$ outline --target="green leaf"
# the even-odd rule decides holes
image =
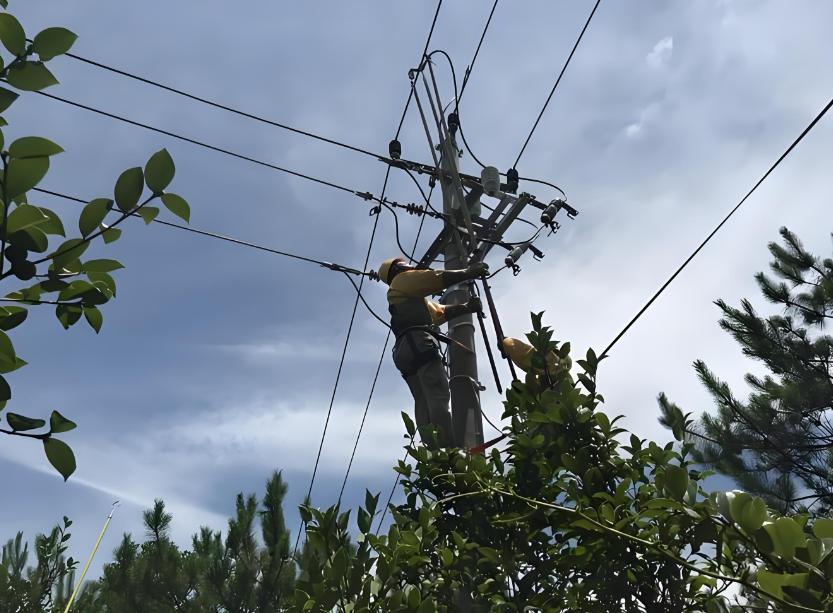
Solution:
[[[186,201],[178,195],[170,193],[166,193],[161,196],[162,201],[169,211],[188,222],[190,218],[190,208]]]
[[[10,339],[6,333],[0,330],[0,361],[5,363],[14,364],[16,357],[14,347]]]
[[[52,465],[63,477],[65,482],[76,469],[76,461],[73,453],[70,447],[62,441],[50,437],[43,441],[44,447],[47,458]]]
[[[115,228],[106,228],[102,235],[104,242],[108,244],[115,241],[119,239],[122,233],[121,229]]]
[[[408,414],[403,411],[401,413],[402,419],[405,425],[407,432],[409,436],[414,437],[416,433],[416,429],[415,425],[413,421]]]
[[[81,307],[77,306],[58,305],[56,308],[56,316],[64,328],[67,329],[76,323],[80,318],[83,311]]]
[[[82,235],[86,237],[94,232],[104,219],[112,206],[113,200],[102,198],[98,198],[90,201],[84,208],[79,218],[79,229]]]
[[[812,530],[814,535],[819,538],[828,538],[833,539],[833,519],[821,518],[815,520],[812,526]]]
[[[10,426],[15,432],[22,431],[27,431],[43,427],[46,422],[42,419],[31,418],[13,413],[7,413],[6,417]]]
[[[11,389],[8,383],[5,378],[0,375],[0,403],[5,404],[6,401],[10,400],[12,396]]]
[[[77,425],[72,421],[66,418],[57,411],[53,411],[50,418],[50,433],[61,433],[69,431],[77,427]]]
[[[1,87],[0,88],[0,112],[4,112],[10,107],[19,96],[19,94],[11,90]]]
[[[666,488],[673,497],[678,500],[682,500],[687,490],[689,482],[689,475],[687,470],[683,467],[675,465],[667,465],[665,472],[665,482]]]
[[[168,186],[174,178],[175,172],[175,165],[170,155],[166,149],[162,149],[151,156],[146,165],[145,170],[145,181],[149,189],[156,194],[161,194]]]
[[[42,157],[40,158],[13,159],[9,162],[6,172],[6,195],[7,199],[11,199],[23,194],[38,184],[48,171],[49,167],[49,157]]]
[[[39,206],[40,212],[46,216],[47,220],[38,226],[38,229],[45,234],[53,234],[59,236],[66,236],[66,232],[64,230],[64,225],[57,213],[41,206]]]
[[[7,80],[9,84],[18,89],[25,91],[39,91],[53,85],[58,83],[57,79],[53,75],[42,62],[27,61],[11,68],[7,75]]]
[[[99,333],[102,325],[103,319],[102,313],[98,308],[94,307],[84,307],[84,315],[87,321],[96,333]]]
[[[125,267],[118,261],[110,259],[97,259],[95,260],[89,260],[83,263],[82,270],[85,272],[97,272],[108,273]]]
[[[24,54],[26,50],[26,37],[25,32],[19,21],[15,17],[8,13],[0,13],[0,40],[9,52],[16,56],[20,56]]]
[[[158,215],[160,211],[160,209],[156,207],[144,206],[137,211],[146,224],[150,224]]]
[[[64,152],[64,149],[55,143],[45,138],[39,137],[31,136],[17,139],[9,146],[9,153],[10,157],[19,159],[41,157],[47,157]]]
[[[89,242],[82,239],[69,239],[60,245],[53,253],[52,259],[54,267],[58,268],[67,263],[80,258],[89,246]]]
[[[19,206],[12,211],[8,218],[7,225],[7,231],[9,235],[15,232],[46,223],[50,220],[38,207],[26,204]]]
[[[144,179],[142,169],[138,167],[134,167],[124,171],[117,180],[114,192],[115,196],[115,200],[120,210],[127,212],[136,207],[142,194],[144,187]]]
[[[16,357],[14,363],[0,362],[0,373],[4,374],[8,373],[13,372],[26,365],[27,365],[27,362],[19,357]]]
[[[24,322],[28,315],[28,310],[22,307],[11,306],[0,309],[0,330],[8,331],[16,327]]]
[[[778,597],[783,598],[784,594],[783,589],[785,586],[806,587],[809,577],[809,573],[797,573],[793,574],[787,573],[776,573],[761,569],[757,574],[758,583],[762,589]]]
[[[804,546],[806,542],[806,537],[801,528],[796,521],[788,517],[779,517],[773,522],[765,522],[762,526],[772,541],[775,553],[788,560],[794,559],[796,548]]]
[[[70,50],[77,39],[77,35],[65,28],[59,27],[52,27],[43,30],[35,36],[33,43],[33,52],[38,54],[41,60],[47,61]]]
[[[730,501],[730,509],[732,518],[746,533],[751,535],[761,527],[768,516],[767,508],[765,502],[760,498],[752,496],[746,493],[739,493]]]

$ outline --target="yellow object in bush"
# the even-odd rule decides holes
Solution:
[[[505,338],[502,343],[505,353],[513,363],[526,372],[529,372],[531,368],[531,362],[535,352],[532,346],[518,339],[512,338]],[[549,375],[554,378],[559,370],[564,369],[569,370],[571,366],[571,362],[569,359],[565,361],[561,359],[552,351],[547,356],[546,362]]]

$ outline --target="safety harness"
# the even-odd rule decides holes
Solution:
[[[424,298],[418,297],[410,297],[394,304],[389,304],[389,311],[391,315],[391,326],[397,343],[404,338],[413,353],[413,361],[409,369],[400,371],[403,377],[407,378],[414,374],[423,366],[436,359],[441,359],[441,355],[437,346],[431,346],[427,348],[420,348],[414,337],[416,333],[424,333],[429,335],[439,342],[455,345],[472,354],[472,349],[442,333],[433,323]]]

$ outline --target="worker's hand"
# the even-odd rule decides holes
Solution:
[[[482,262],[473,262],[467,269],[467,273],[472,279],[478,278],[482,278],[488,275],[489,271],[488,263]]]
[[[482,302],[478,296],[474,296],[466,303],[467,308],[470,313],[480,313],[482,310]]]

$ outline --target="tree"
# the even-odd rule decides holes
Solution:
[[[722,314],[720,324],[740,345],[744,354],[763,363],[770,373],[763,378],[747,373],[745,380],[752,390],[746,401],[742,400],[699,359],[694,369],[716,403],[716,414],[705,413],[697,425],[689,429],[688,436],[696,444],[694,456],[697,460],[734,479],[743,489],[763,497],[769,505],[784,512],[808,509],[825,516],[833,507],[833,427],[830,420],[833,409],[833,337],[823,334],[825,324],[833,322],[833,258],[821,259],[809,253],[789,230],[781,228],[782,244],[770,243],[772,277],[760,272],[755,277],[763,296],[782,310],[782,314],[765,317],[758,314],[750,301],[744,299],[738,309],[719,299],[716,303]],[[660,399],[664,424],[679,428],[683,418],[681,410],[661,394]]]
[[[53,596],[65,594],[67,581],[71,576],[76,563],[72,558],[65,559],[64,555],[70,534],[67,530],[73,523],[65,516],[62,525],[54,528],[49,535],[38,534],[35,540],[36,566],[28,567],[29,553],[28,543],[23,542],[23,533],[19,532],[3,546],[0,556],[0,611],[15,611],[19,613],[37,613],[51,609],[53,602]]]
[[[570,356],[569,343],[559,344],[537,314],[529,339],[535,349],[533,372],[511,386],[504,403],[508,446],[483,455],[408,446],[409,461],[398,464],[406,497],[403,504],[391,508],[392,522],[385,535],[371,529],[379,498],[368,493],[363,507],[357,511],[358,546],[354,556],[346,555],[349,515],[338,508],[303,510],[308,540],[320,547],[320,573],[297,583],[294,611],[454,611],[457,597],[472,596],[487,611],[707,611],[711,613],[757,607],[761,610],[822,611],[833,605],[833,520],[818,517],[810,523],[806,514],[784,516],[767,507],[763,499],[744,492],[707,493],[701,485],[707,475],[690,462],[691,444],[683,439],[661,446],[624,431],[599,408],[604,398],[596,391],[597,356],[589,350],[576,376],[563,369],[550,378],[545,372],[546,357],[551,350],[564,360]],[[414,434],[414,424],[404,415],[409,436]],[[740,595],[730,598],[727,591],[734,586]]]
[[[280,560],[289,555],[289,533],[284,523],[283,504],[287,489],[280,473],[274,472],[268,480],[262,504],[252,495],[237,494],[235,516],[229,520],[226,538],[219,532],[203,526],[192,536],[191,550],[182,550],[171,540],[170,529],[173,518],[159,499],[143,515],[146,539],[137,543],[130,534],[125,534],[99,579],[87,583],[73,606],[75,613],[166,613],[170,612],[219,613],[270,613],[281,610],[293,597],[295,570],[293,561],[282,565]],[[62,560],[69,534],[56,528],[49,537],[38,536],[38,566],[27,568],[28,545],[23,544],[21,533],[4,548],[0,573],[0,610],[26,613],[62,611],[74,585],[75,562]],[[259,520],[262,540],[255,538],[256,525]]]
[[[27,364],[17,353],[7,332],[25,322],[30,306],[54,306],[56,316],[63,327],[68,329],[83,317],[98,334],[103,322],[101,307],[116,296],[116,285],[111,273],[123,267],[116,259],[81,259],[94,242],[111,243],[120,237],[122,223],[130,217],[140,217],[148,224],[160,213],[159,208],[150,205],[157,199],[174,214],[187,220],[190,215],[188,204],[180,196],[166,191],[175,174],[174,162],[164,148],[151,156],[144,168],[136,167],[124,171],[115,183],[114,198],[97,198],[87,203],[79,215],[77,235],[67,239],[64,224],[55,212],[31,202],[29,196],[48,172],[51,158],[63,152],[61,147],[48,139],[37,136],[20,137],[5,148],[5,139],[0,131],[0,280],[34,282],[16,288],[0,299],[0,412],[12,397],[12,390],[6,376]],[[21,23],[7,10],[8,0],[0,0],[0,41],[10,57],[0,56],[0,82],[9,87],[0,86],[0,113],[5,113],[20,97],[19,92],[39,91],[59,82],[45,65],[53,58],[69,51],[77,36],[65,28],[47,28],[28,40]],[[54,410],[47,421],[8,411],[5,416],[8,427],[0,427],[2,433],[41,441],[48,460],[66,480],[74,472],[76,464],[72,449],[57,436],[75,428],[76,424]],[[0,116],[0,128],[9,124]]]

